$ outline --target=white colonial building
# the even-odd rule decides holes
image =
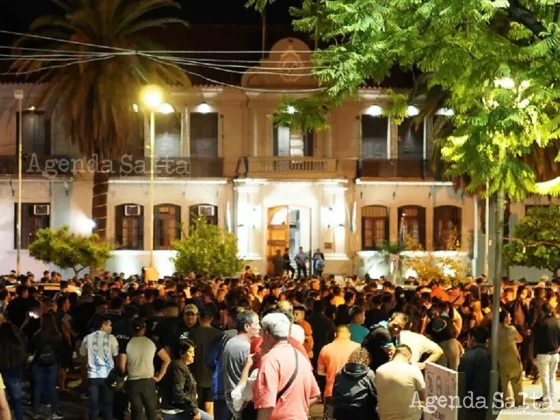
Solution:
[[[483,273],[484,231],[484,203],[459,190],[431,169],[432,141],[432,121],[427,120],[418,129],[411,124],[415,112],[399,127],[380,113],[388,96],[383,89],[363,89],[356,100],[348,101],[330,114],[330,130],[303,135],[286,127],[275,127],[271,117],[284,91],[314,89],[318,85],[308,74],[310,54],[307,45],[295,38],[286,38],[276,43],[262,65],[245,71],[240,88],[198,85],[186,91],[170,91],[168,100],[175,112],[155,116],[155,152],[161,159],[155,183],[154,207],[150,208],[150,188],[146,169],[130,169],[147,162],[148,134],[121,161],[109,184],[107,234],[116,249],[107,269],[133,275],[149,264],[148,238],[152,219],[154,223],[154,263],[161,276],[173,274],[171,243],[187,230],[193,215],[203,215],[238,236],[240,255],[261,273],[270,272],[270,258],[278,249],[303,247],[307,251],[319,249],[325,254],[327,274],[370,273],[373,278],[388,272],[386,262],[376,250],[385,241],[396,242],[409,235],[426,250],[445,254],[451,231],[475,273]],[[63,131],[58,115],[47,116],[36,104],[42,85],[4,84],[0,88],[0,266],[5,273],[16,267],[15,232],[15,211],[17,200],[17,129],[19,120],[14,90],[24,90],[22,123],[24,162],[22,241],[24,250],[22,268],[37,273],[51,268],[29,257],[27,249],[39,227],[69,225],[74,232],[91,233],[92,175],[70,159],[80,160],[79,152]],[[510,226],[526,213],[525,202],[510,205]],[[538,276],[537,272],[514,267],[511,276]],[[527,205],[549,204],[547,199],[533,199]]]

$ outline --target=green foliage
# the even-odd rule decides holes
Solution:
[[[209,276],[233,276],[239,274],[243,267],[244,261],[238,258],[238,252],[237,239],[235,235],[224,231],[223,229],[216,225],[209,224],[206,218],[202,217],[198,217],[188,233],[184,234],[182,239],[177,241],[173,244],[173,248],[178,254],[172,258],[176,272],[185,273],[193,272],[198,273],[203,273]]]
[[[96,234],[92,234],[87,236],[71,233],[68,226],[64,226],[57,230],[49,228],[40,229],[37,233],[36,240],[31,243],[29,247],[30,255],[36,259],[49,264],[52,263],[62,269],[73,269],[76,276],[86,268],[94,269],[103,268],[111,255],[110,247],[106,242],[102,242]]]
[[[504,247],[504,263],[507,265],[514,265],[532,267],[539,269],[548,269],[557,276],[560,269],[560,206],[552,205],[548,207],[544,206],[536,206],[530,209],[527,215],[520,220],[514,227],[513,237],[509,241]]]
[[[187,24],[183,20],[166,15],[166,10],[178,9],[181,5],[175,0],[50,0],[62,9],[60,14],[38,17],[31,25],[29,32],[36,35],[72,41],[77,43],[42,41],[25,36],[18,40],[14,48],[14,54],[20,57],[12,66],[13,71],[42,76],[41,81],[49,82],[42,86],[39,104],[51,112],[55,109],[73,143],[78,145],[82,154],[89,157],[96,153],[101,158],[114,159],[129,151],[129,147],[141,135],[143,127],[138,114],[133,111],[132,104],[139,102],[140,89],[148,83],[190,87],[190,81],[182,70],[142,54],[113,54],[117,49],[142,50],[163,50],[153,38],[168,24]],[[57,61],[57,54],[43,55],[41,59],[25,57],[36,53],[18,47],[31,48],[42,48],[57,51],[61,54],[80,54],[89,59],[62,65]],[[107,46],[108,55],[91,58],[92,53],[99,54],[99,48],[83,44],[94,44]]]
[[[327,120],[330,107],[328,102],[322,98],[314,96],[302,98],[295,98],[284,95],[281,100],[277,110],[273,115],[273,121],[275,125],[289,127],[307,133],[313,131],[328,129],[329,125]]]

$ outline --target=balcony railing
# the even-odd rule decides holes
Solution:
[[[51,155],[23,154],[22,163],[22,174],[24,177],[33,176],[42,176],[48,178],[63,175],[72,175],[72,159],[67,156]],[[18,157],[14,155],[5,155],[0,157],[0,176],[17,176],[18,172]]]
[[[239,160],[237,167],[237,176],[271,176],[278,175],[283,177],[303,175],[312,177],[314,175],[318,176],[335,175],[339,172],[339,167],[337,159],[305,157],[295,156],[293,157],[246,157]]]
[[[432,162],[425,160],[412,160],[368,159],[362,159],[358,161],[358,177],[365,178],[404,179],[402,178],[414,179],[443,180],[441,170],[435,170],[432,166]]]
[[[223,177],[223,159],[219,158],[186,157],[180,158],[156,158],[154,168],[155,178],[218,178]],[[151,169],[149,157],[129,157],[114,162],[111,173],[111,177],[132,178],[149,178]]]

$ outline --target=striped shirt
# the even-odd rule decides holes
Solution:
[[[114,359],[118,354],[118,342],[115,336],[99,330],[87,335],[84,339],[81,345],[80,354],[88,357],[88,378],[107,378],[110,372],[114,367]]]

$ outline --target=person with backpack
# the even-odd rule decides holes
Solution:
[[[41,316],[41,327],[34,335],[32,339],[31,346],[33,356],[33,360],[31,368],[34,386],[32,402],[33,413],[34,419],[39,417],[40,402],[44,393],[46,395],[46,399],[50,404],[52,416],[54,420],[64,418],[57,413],[57,405],[58,399],[56,388],[59,362],[58,357],[61,353],[61,349],[63,345],[63,336],[57,325],[55,314],[51,312],[47,312]]]

